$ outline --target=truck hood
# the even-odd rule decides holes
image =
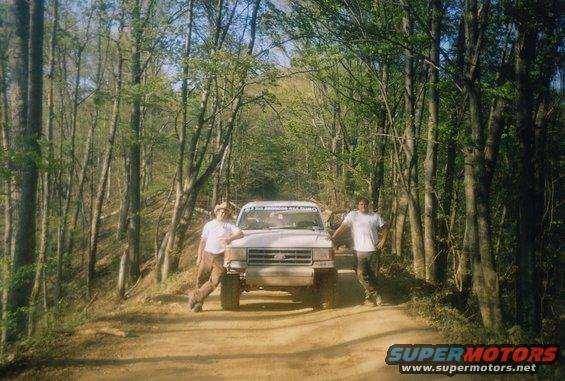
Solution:
[[[328,234],[325,230],[314,231],[310,230],[296,229],[274,229],[272,230],[245,230],[243,238],[233,241],[230,246],[233,247],[242,247],[251,248],[255,247],[266,248],[328,248],[332,247],[332,242],[327,240]]]

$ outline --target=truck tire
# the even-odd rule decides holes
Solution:
[[[221,306],[223,310],[235,310],[239,309],[240,302],[241,286],[239,274],[224,274],[221,283],[221,288],[220,292],[221,300]]]
[[[319,279],[320,295],[320,307],[323,309],[333,309],[337,307],[337,271],[332,271],[327,273],[321,274]]]

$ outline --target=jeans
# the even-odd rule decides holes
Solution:
[[[375,251],[369,252],[356,251],[356,272],[358,280],[364,289],[366,298],[368,299],[375,298],[379,293],[377,287],[377,274],[379,266],[379,253]]]
[[[197,284],[193,294],[195,302],[202,303],[207,296],[218,286],[225,272],[224,263],[224,254],[212,254],[204,251],[197,271]]]

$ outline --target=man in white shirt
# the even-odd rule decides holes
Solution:
[[[373,212],[369,212],[369,202],[367,198],[361,197],[358,202],[358,210],[348,213],[339,227],[330,238],[333,241],[343,233],[347,228],[351,229],[354,245],[354,250],[356,251],[357,267],[356,271],[358,279],[365,291],[366,301],[370,301],[376,306],[380,306],[382,302],[381,296],[377,289],[376,281],[379,264],[379,252],[384,248],[390,229],[382,217],[377,213]],[[383,229],[383,234],[380,241],[378,235],[378,229]],[[370,263],[375,262],[375,272],[372,271]]]
[[[206,223],[203,229],[198,250],[197,264],[198,266],[196,287],[189,297],[189,307],[192,312],[201,312],[204,299],[218,286],[225,272],[224,265],[224,253],[226,246],[232,241],[243,237],[243,232],[237,227],[227,221],[230,215],[230,210],[226,202],[215,206],[214,211],[216,218]]]

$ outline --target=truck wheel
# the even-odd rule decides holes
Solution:
[[[221,300],[221,306],[223,310],[238,310],[240,302],[241,286],[239,274],[224,274],[221,283],[221,288],[220,292]]]
[[[321,275],[319,279],[320,292],[321,296],[320,304],[322,309],[332,309],[337,307],[337,271],[333,271]]]

